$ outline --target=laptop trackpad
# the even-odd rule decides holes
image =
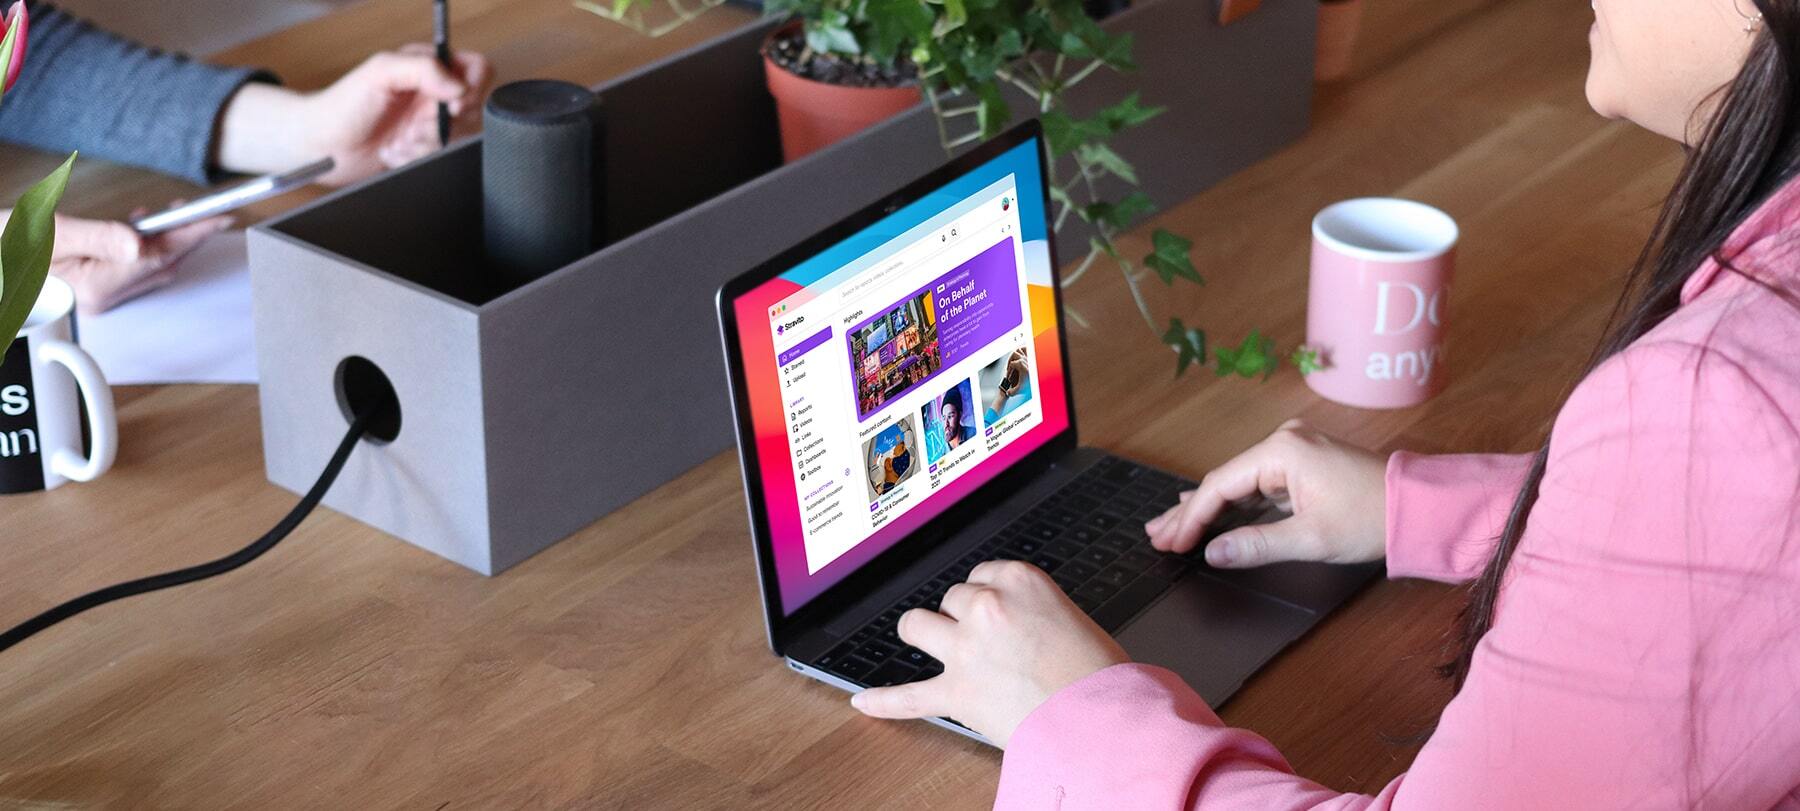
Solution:
[[[1201,574],[1194,574],[1177,584],[1167,595],[1119,632],[1118,641],[1135,661],[1161,666],[1181,676],[1210,706],[1217,707],[1236,691],[1246,678],[1316,623],[1318,615]]]

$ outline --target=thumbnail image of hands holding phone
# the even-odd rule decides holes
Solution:
[[[431,45],[416,44],[374,55],[324,89],[308,93],[253,81],[239,89],[220,113],[214,163],[224,171],[251,174],[282,173],[329,158],[332,167],[315,180],[329,186],[345,185],[430,154],[442,147],[438,130],[438,105],[446,105],[458,130],[472,130],[492,74],[488,60],[474,52],[457,52],[449,69],[439,62]],[[173,223],[154,233],[142,233],[127,223],[59,216],[51,272],[74,286],[83,313],[101,312],[173,281],[173,266],[209,236],[232,225],[231,218],[222,214]],[[263,197],[250,195],[231,201],[236,208]],[[271,184],[269,195],[287,191],[291,185]],[[0,210],[1,223],[11,210]]]
[[[890,718],[948,717],[959,721],[1003,748],[1030,713],[1060,690],[1107,667],[1130,661],[1123,649],[1070,600],[1044,570],[1023,561],[990,561],[974,567],[966,582],[948,589],[937,612],[917,607],[901,616],[897,630],[904,641],[943,662],[944,672],[931,680],[867,690],[852,697],[853,706],[872,717]],[[1187,553],[1197,549],[1205,529],[1233,504],[1269,498],[1292,513],[1291,517],[1271,524],[1245,526],[1222,534],[1206,545],[1206,561],[1219,568],[1248,568],[1287,560],[1354,563],[1378,560],[1385,556],[1386,457],[1339,441],[1292,420],[1270,436],[1209,473],[1170,510],[1145,525],[1153,545],[1163,552]]]

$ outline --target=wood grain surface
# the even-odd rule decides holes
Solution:
[[[861,719],[842,694],[784,671],[766,648],[734,457],[724,454],[500,577],[487,580],[325,509],[254,566],[221,579],[96,610],[0,656],[0,808],[982,807],[991,802],[1001,755],[925,724]],[[1097,271],[1070,290],[1069,303],[1092,326],[1072,331],[1073,372],[1085,442],[1196,476],[1296,415],[1370,447],[1513,452],[1534,447],[1589,348],[1681,156],[1670,143],[1592,114],[1582,98],[1590,10],[1564,0],[1370,0],[1357,65],[1350,80],[1318,91],[1314,129],[1300,142],[1189,201],[1162,201],[1164,212],[1126,239],[1128,251],[1145,251],[1154,225],[1188,234],[1209,284],[1157,295],[1157,307],[1234,341],[1255,326],[1291,345],[1303,337],[1309,218],[1325,204],[1354,195],[1406,195],[1447,209],[1464,231],[1450,311],[1449,389],[1425,406],[1397,412],[1358,411],[1319,400],[1290,369],[1265,384],[1172,374],[1171,358],[1139,320],[1117,275]],[[265,531],[295,500],[263,479],[255,389],[238,385],[121,388],[119,464],[99,482],[0,500],[0,625],[100,585],[217,557]],[[1222,714],[1277,743],[1300,773],[1336,789],[1373,792],[1406,769],[1449,691],[1432,673],[1462,591],[1424,582],[1376,584],[1248,683]],[[502,80],[540,75],[593,83],[740,23],[747,15],[725,10],[665,40],[647,41],[553,0],[457,0],[457,44],[491,53]],[[416,0],[369,0],[226,53],[224,61],[271,66],[296,87],[318,87],[371,52],[428,36],[427,5]],[[180,183],[89,159],[77,169],[66,212],[111,217],[196,191]],[[0,191],[15,193],[54,166],[56,157],[0,147]],[[259,206],[250,220],[296,205],[309,191]]]

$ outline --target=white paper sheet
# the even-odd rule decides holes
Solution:
[[[174,282],[105,313],[78,318],[79,344],[93,356],[111,385],[179,383],[255,383],[256,367],[253,343],[251,291],[244,231],[234,230],[214,235],[181,261]]]

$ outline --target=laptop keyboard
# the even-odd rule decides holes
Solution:
[[[864,686],[886,686],[930,678],[943,671],[940,662],[903,642],[896,631],[900,615],[917,606],[935,610],[948,586],[964,581],[975,564],[994,559],[1023,560],[1046,570],[1069,597],[1110,634],[1155,600],[1197,564],[1188,557],[1158,552],[1151,546],[1142,525],[1178,502],[1180,492],[1196,484],[1120,458],[1108,456],[1036,505],[991,538],[883,612],[812,664],[818,668]]]

